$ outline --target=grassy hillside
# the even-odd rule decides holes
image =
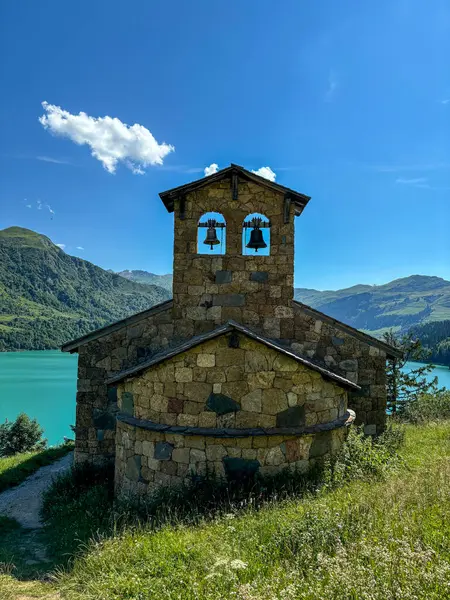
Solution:
[[[300,288],[295,288],[295,295],[296,299],[352,326],[376,335],[380,335],[388,329],[393,328],[400,333],[408,331],[411,327],[426,323],[450,319],[450,282],[438,277],[414,275],[409,277],[396,280],[380,286],[358,285],[350,288],[334,291],[322,291]]]
[[[45,596],[70,600],[166,599],[171,600],[330,600],[395,600],[401,598],[423,598],[437,600],[448,597],[450,577],[450,422],[443,422],[419,426],[407,425],[406,444],[401,450],[401,459],[381,475],[359,463],[367,475],[338,487],[331,487],[281,501],[273,501],[256,511],[252,504],[192,522],[177,521],[172,513],[172,523],[155,530],[148,526],[125,526],[121,516],[113,527],[105,528],[102,512],[111,517],[111,505],[99,484],[63,502],[56,496],[51,518],[45,529],[58,546],[64,540],[73,547],[69,554],[51,557],[59,564],[67,565],[48,585],[0,575],[0,595],[7,600]],[[15,577],[29,572],[22,550],[26,533],[16,530],[2,537],[0,560],[16,566]],[[358,463],[353,453],[346,463],[356,470]],[[47,573],[51,566],[34,564],[35,570]],[[90,532],[95,537],[88,546],[83,541]],[[74,562],[70,559],[77,544],[80,552]],[[359,459],[369,456],[364,451]]]
[[[141,285],[104,270],[82,259],[69,255],[52,243],[50,239],[33,231],[17,227],[0,230],[0,350],[57,348],[64,342],[131,314],[141,311],[169,298],[167,290],[157,286]]]
[[[156,285],[162,287],[172,293],[172,284],[173,278],[172,274],[158,275],[142,270],[125,270],[117,273],[119,275],[129,280],[144,284],[151,285]]]

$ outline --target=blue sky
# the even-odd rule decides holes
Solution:
[[[276,175],[276,181],[313,197],[308,207],[296,222],[295,285],[329,290],[359,283],[379,283],[416,273],[450,277],[450,4],[445,0],[426,1],[382,0],[378,2],[222,1],[83,1],[67,3],[4,0],[0,6],[0,228],[17,225],[37,230],[66,247],[66,251],[109,269],[143,269],[163,274],[172,270],[172,216],[165,211],[157,193],[203,176],[203,169],[213,163],[225,168],[231,161],[255,170],[268,165]],[[84,121],[77,118],[81,110],[87,114]]]

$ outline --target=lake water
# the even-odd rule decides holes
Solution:
[[[64,436],[73,438],[73,433],[69,426],[75,424],[76,377],[77,369],[77,355],[72,355],[58,351],[29,351],[21,352],[0,353],[0,421],[15,419],[20,412],[25,412],[31,417],[35,417],[41,425],[50,444],[61,442]],[[439,377],[439,385],[450,389],[450,369],[446,367],[436,367],[433,373]],[[408,363],[409,368],[416,368],[419,363]]]
[[[444,387],[450,390],[450,368],[446,366],[436,366],[433,370],[431,374],[427,376],[427,379],[430,380],[437,376],[438,378],[438,387]],[[421,366],[422,366],[426,363],[410,362],[406,364],[405,369],[416,369]]]
[[[75,424],[76,383],[77,373],[77,354],[72,355],[55,350],[51,351],[0,352],[0,423],[7,419],[13,421],[20,412],[25,412],[31,417],[35,417],[44,430],[45,436],[52,445],[63,441],[64,435],[73,439],[74,435],[69,426]]]

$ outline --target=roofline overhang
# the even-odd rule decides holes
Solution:
[[[230,320],[226,324],[222,325],[211,331],[194,337],[187,341],[174,347],[161,352],[131,368],[124,370],[109,378],[105,381],[109,385],[114,384],[126,379],[135,377],[146,370],[193,348],[205,342],[220,336],[231,332],[234,330],[287,356],[298,362],[304,366],[313,370],[319,373],[326,379],[331,380],[343,387],[354,390],[362,389],[355,383],[312,361],[297,354],[291,349],[281,345],[277,342],[271,339],[267,338],[248,328],[234,321]]]
[[[338,320],[332,317],[294,299],[293,303],[302,309],[306,313],[311,315],[331,324],[351,336],[358,339],[364,343],[382,350],[390,358],[403,358],[403,352],[400,350],[378,339]]]
[[[241,177],[259,184],[281,193],[290,198],[295,207],[295,215],[299,216],[308,203],[311,197],[276,183],[249,171],[241,166],[232,163],[231,165],[211,175],[203,177],[192,182],[161,192],[159,195],[169,213],[174,211],[174,203],[177,198],[185,195],[226,178],[231,178],[234,173]]]
[[[62,345],[61,350],[63,352],[73,353],[78,351],[78,347],[100,338],[129,325],[132,325],[140,321],[144,318],[155,315],[159,313],[170,309],[173,305],[173,299],[169,299],[150,308],[120,320],[112,323]]]

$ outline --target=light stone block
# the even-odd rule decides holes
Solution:
[[[241,403],[242,410],[252,412],[260,413],[262,409],[262,389],[256,389],[242,397],[240,401]]]
[[[287,392],[287,396],[288,404],[289,407],[293,407],[297,405],[298,400],[298,396],[296,393],[292,392]]]
[[[188,448],[175,448],[172,452],[172,460],[177,463],[180,463],[189,464],[190,458],[190,449]]]
[[[187,367],[183,367],[175,369],[175,378],[176,382],[183,383],[192,382],[193,378],[193,373],[191,368]]]
[[[214,367],[215,365],[215,355],[213,354],[198,354],[197,357],[197,365],[200,367],[208,368],[209,367]]]
[[[206,446],[206,457],[208,461],[218,461],[222,460],[223,457],[227,455],[227,451],[223,445],[215,445],[211,446]]]
[[[204,450],[200,450],[193,447],[190,451],[190,463],[193,464],[200,462],[206,462],[206,454]]]

